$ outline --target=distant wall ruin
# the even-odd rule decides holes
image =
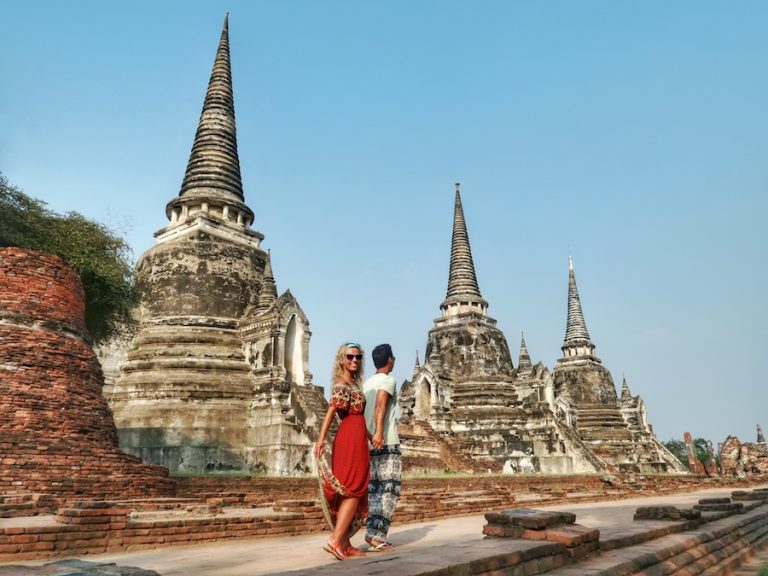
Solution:
[[[761,476],[768,476],[768,446],[765,442],[749,443],[741,443],[738,437],[729,435],[719,447],[721,473],[726,476],[730,476],[742,478]]]

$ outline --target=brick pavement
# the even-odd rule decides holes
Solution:
[[[370,553],[365,558],[339,562],[321,549],[328,533],[288,537],[256,539],[225,543],[213,543],[128,553],[88,556],[88,561],[109,562],[155,570],[164,576],[198,575],[203,576],[228,576],[272,574],[420,574],[431,573],[454,574],[476,574],[492,568],[498,562],[517,558],[531,567],[529,573],[534,574],[534,568],[547,569],[547,558],[557,556],[557,544],[505,539],[483,540],[482,529],[486,522],[483,516],[476,515],[394,526],[390,537],[397,549],[388,553]],[[637,506],[654,504],[693,505],[701,498],[727,496],[731,491],[724,489],[713,489],[695,493],[586,504],[560,505],[546,508],[574,512],[580,525],[601,528],[601,537],[617,538],[623,535],[637,533],[639,524],[647,530],[670,524],[666,521],[633,522],[632,517]],[[653,552],[653,542],[638,544],[636,551]],[[598,568],[587,572],[576,572],[580,574],[600,573]],[[353,543],[361,545],[361,536],[357,535]],[[39,565],[43,562],[31,562],[24,565]],[[5,576],[3,569],[0,565],[0,576]]]

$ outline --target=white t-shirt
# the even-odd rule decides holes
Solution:
[[[391,375],[383,373],[376,373],[363,384],[363,391],[366,398],[365,413],[366,424],[368,429],[372,435],[375,431],[375,422],[374,418],[376,402],[376,397],[379,390],[384,390],[389,393],[391,397],[388,402],[384,420],[384,445],[399,445],[399,438],[397,432],[397,428],[395,415],[396,397],[396,384],[394,379]]]

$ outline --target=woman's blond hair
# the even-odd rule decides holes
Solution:
[[[332,373],[332,383],[345,382],[344,377],[344,363],[347,351],[348,350],[354,348],[358,349],[363,356],[359,363],[359,369],[353,376],[355,383],[361,385],[363,381],[364,367],[364,351],[358,343],[348,342],[341,345],[336,352]]]

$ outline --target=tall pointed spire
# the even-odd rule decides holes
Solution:
[[[569,255],[569,278],[568,301],[568,309],[566,333],[562,349],[565,356],[582,356],[586,355],[593,356],[595,347],[591,341],[587,329],[582,310],[574,273],[573,258]]]
[[[224,23],[201,114],[185,174],[178,197],[169,202],[166,211],[172,223],[183,222],[189,214],[198,210],[221,218],[225,223],[247,228],[253,221],[253,212],[245,204],[237,145],[234,104],[229,46],[228,17],[227,13]]]
[[[521,344],[518,363],[518,375],[523,375],[527,374],[531,372],[533,367],[525,342],[524,333],[521,333]]]
[[[263,282],[259,294],[259,302],[257,307],[257,311],[263,311],[269,309],[276,300],[277,298],[277,288],[272,269],[271,258],[271,250],[268,250],[264,269]]]
[[[236,195],[240,200],[244,199],[237,146],[234,105],[229,48],[228,15],[226,15],[216,56],[194,142],[183,182],[181,187],[180,196],[201,191]]]
[[[623,380],[621,394],[621,398],[622,400],[626,400],[631,399],[631,393],[625,376],[623,374]]]
[[[478,312],[485,315],[488,304],[481,296],[477,281],[461,199],[460,188],[458,181],[455,185],[456,190],[449,277],[446,299],[440,306],[444,316],[454,315],[465,312]]]

